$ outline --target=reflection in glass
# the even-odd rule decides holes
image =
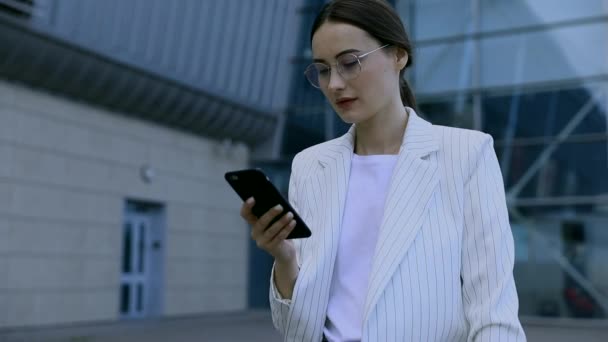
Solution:
[[[398,1],[398,8],[402,17],[405,18],[408,13],[413,10],[416,14],[416,18],[411,29],[411,33],[415,40],[419,40],[434,39],[462,35],[471,32],[472,17],[471,0],[415,0],[413,1]],[[407,5],[411,3],[409,7]]]
[[[445,97],[427,100],[421,100],[419,104],[419,114],[427,120],[436,125],[441,125],[453,127],[468,128],[473,128],[473,104],[472,97],[469,93],[456,94],[452,97]]]
[[[573,0],[511,0],[507,1],[480,1],[481,11],[480,17],[481,21],[482,31],[492,31],[552,24],[595,17],[605,9],[603,0],[585,0],[584,2]]]
[[[483,125],[483,131],[489,133],[498,141],[519,138],[545,138],[544,142],[551,142],[566,126],[574,116],[591,98],[588,88],[576,88],[522,93],[496,94],[487,93],[482,96],[482,111],[484,116]],[[572,133],[572,135],[606,133],[606,121],[601,104],[596,104]]]
[[[515,240],[516,256],[514,272],[518,290],[520,305],[520,314],[526,316],[562,317],[579,318],[607,318],[600,301],[608,297],[608,284],[605,280],[606,271],[604,265],[605,255],[608,248],[608,214],[596,211],[580,214],[573,220],[566,207],[560,207],[541,215],[536,215],[534,220],[512,222]],[[593,296],[587,289],[588,285],[597,296]],[[579,281],[576,276],[582,276],[583,282]],[[520,249],[526,247],[526,252]]]

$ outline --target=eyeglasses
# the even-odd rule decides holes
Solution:
[[[338,57],[334,65],[339,75],[346,81],[357,78],[361,71],[361,60],[367,56],[386,47],[390,46],[390,44],[385,45],[360,55],[350,54],[345,54]],[[306,69],[304,73],[306,77],[313,87],[317,88],[326,87],[329,83],[331,72],[331,67],[324,63],[315,62],[309,65]]]

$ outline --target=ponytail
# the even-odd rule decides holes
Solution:
[[[402,102],[404,106],[407,106],[415,110],[417,110],[417,106],[415,98],[413,93],[407,81],[404,77],[402,72],[400,76],[400,93]]]

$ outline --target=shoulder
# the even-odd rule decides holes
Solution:
[[[303,177],[311,171],[316,169],[319,164],[320,158],[325,155],[344,147],[344,137],[340,137],[308,147],[295,155],[292,164],[292,173],[297,173]]]
[[[497,159],[494,149],[494,142],[492,136],[483,132],[467,129],[433,125],[433,129],[439,142],[441,158],[439,159],[461,169],[465,178],[468,178],[478,166],[481,159],[490,155],[493,159]]]
[[[443,126],[437,125],[433,125],[433,129],[442,149],[453,149],[457,146],[459,150],[466,148],[480,149],[486,145],[493,145],[493,140],[490,135],[479,131],[468,129]]]

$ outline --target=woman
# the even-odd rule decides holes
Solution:
[[[335,0],[325,5],[313,25],[311,39],[314,63],[304,72],[312,85],[320,89],[342,120],[353,125],[345,136],[305,149],[294,158],[288,199],[313,231],[312,237],[300,240],[285,240],[295,225],[290,213],[268,226],[283,208],[275,208],[258,219],[250,213],[255,199],[245,201],[241,214],[252,226],[252,239],[275,258],[270,295],[273,323],[288,341],[525,341],[525,336],[518,318],[518,299],[513,277],[513,240],[507,213],[502,179],[491,137],[479,132],[431,125],[416,115],[414,97],[403,77],[406,67],[412,64],[412,47],[398,15],[384,0]]]

